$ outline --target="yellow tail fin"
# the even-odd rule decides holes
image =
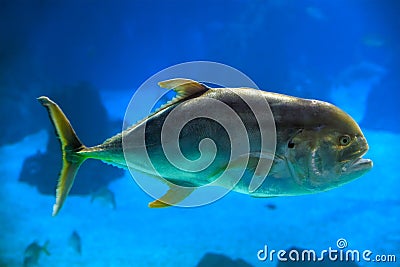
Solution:
[[[62,152],[62,168],[57,185],[56,196],[56,202],[53,207],[53,211],[52,215],[54,216],[58,213],[67,197],[68,194],[73,184],[77,172],[81,164],[85,161],[85,157],[79,155],[77,152],[84,150],[86,148],[80,141],[67,118],[59,106],[47,97],[42,96],[37,99],[46,108],[56,131],[57,136],[60,140]]]

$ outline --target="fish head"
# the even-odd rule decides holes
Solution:
[[[340,186],[353,180],[361,176],[367,172],[372,168],[372,160],[361,158],[365,155],[369,148],[367,141],[358,125],[348,114],[336,107],[328,103],[318,101],[318,111],[313,118],[314,122],[310,123],[303,129],[299,129],[293,138],[288,142],[288,164],[296,182],[306,192],[312,192],[325,191]]]

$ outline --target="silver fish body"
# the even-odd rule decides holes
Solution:
[[[182,104],[180,112],[188,114],[200,108],[210,110],[213,106],[201,105],[195,105],[202,98],[211,98],[223,102],[232,108],[242,120],[249,134],[250,149],[249,153],[259,155],[263,153],[260,149],[260,131],[258,123],[247,106],[241,99],[241,93],[252,94],[256,97],[262,96],[268,102],[274,117],[276,128],[276,150],[270,172],[262,185],[250,195],[261,197],[304,194],[327,190],[336,187],[360,176],[372,167],[372,161],[361,159],[368,149],[368,145],[359,127],[349,115],[331,104],[321,101],[304,99],[245,88],[238,88],[233,91],[222,88],[218,89],[210,89],[204,93],[191,99],[187,99],[184,103],[179,102],[155,114],[148,119],[127,130],[124,137],[130,140],[132,147],[128,147],[128,164],[125,157],[116,162],[112,161],[107,162],[117,165],[129,164],[130,167],[154,176],[160,176],[175,184],[185,186],[200,186],[211,183],[226,165],[231,149],[231,143],[229,137],[221,126],[209,119],[199,118],[191,121],[182,129],[179,141],[180,148],[185,156],[190,159],[195,159],[201,156],[197,145],[205,138],[209,138],[215,142],[218,152],[212,164],[204,170],[199,172],[186,172],[173,166],[164,155],[163,146],[160,135],[163,129],[164,123],[170,112]],[[233,189],[243,193],[249,193],[250,180],[254,175],[254,165],[258,162],[258,158],[251,158],[244,176]],[[115,153],[119,154],[122,148],[121,135],[105,144],[101,145],[97,149],[109,152],[109,146],[117,148]],[[340,145],[340,136],[350,136],[352,142],[344,146]],[[151,162],[144,160],[144,151],[146,151]],[[112,155],[108,158],[118,158]],[[347,165],[350,161],[354,165]]]
[[[165,179],[172,188],[174,185],[194,188],[215,182],[225,170],[234,176],[238,174],[240,179],[230,183],[229,179],[216,185],[230,187],[235,191],[258,197],[268,197],[307,194],[324,191],[344,184],[366,173],[372,166],[372,161],[360,158],[368,151],[368,144],[358,125],[348,114],[331,104],[321,101],[304,99],[247,88],[209,88],[192,80],[176,79],[159,83],[163,87],[176,90],[177,97],[154,113],[121,133],[107,140],[103,144],[89,148],[84,147],[70,126],[65,116],[54,102],[44,97],[39,99],[48,109],[64,147],[70,146],[74,152],[69,155],[73,172],[87,158],[95,158],[120,167],[133,169],[151,176]],[[161,207],[176,204],[190,194],[192,190],[179,194],[177,189],[170,189],[167,194],[155,202],[150,203],[150,207]],[[66,170],[59,181],[64,181],[58,189],[54,215],[59,210],[72,184],[71,179],[72,174]],[[241,156],[237,154],[232,158],[232,151],[239,147],[239,151],[245,151],[247,160],[243,170],[235,167]],[[198,166],[207,165],[194,171],[184,167],[191,161],[195,161]],[[251,184],[255,179],[261,182],[251,190]],[[245,128],[246,136],[237,133]],[[263,109],[266,102],[269,106],[263,114]],[[174,152],[168,157],[166,153],[170,149]],[[253,109],[247,100],[257,105]],[[222,108],[218,103],[221,103],[228,108]],[[267,142],[263,142],[265,136],[269,138]],[[176,165],[170,158],[178,160]],[[241,125],[236,125],[238,118]],[[209,117],[201,114],[212,114]],[[176,146],[180,151],[173,150]],[[273,127],[262,127],[268,125]]]

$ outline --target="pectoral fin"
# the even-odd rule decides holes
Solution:
[[[255,192],[262,184],[268,175],[269,171],[274,159],[274,155],[272,153],[264,152],[256,152],[244,155],[243,155],[231,161],[228,166],[220,170],[213,176],[218,177],[224,172],[228,177],[235,177],[232,179],[226,179],[218,181],[216,185],[222,186],[226,188],[231,188],[237,184],[238,180],[243,174],[247,173],[246,177],[251,177],[251,180],[248,181],[247,193],[251,194]]]
[[[255,192],[262,184],[266,178],[273,163],[274,157],[274,155],[269,153],[261,153],[258,155],[252,155],[258,157],[258,163],[253,170],[252,170],[254,174],[248,188],[250,194]]]
[[[195,187],[184,187],[173,185],[171,185],[168,191],[161,198],[149,203],[148,207],[153,208],[162,208],[172,206],[180,202],[190,195],[195,189]]]

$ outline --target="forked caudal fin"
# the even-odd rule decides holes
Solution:
[[[37,99],[47,110],[61,144],[62,154],[62,168],[57,185],[56,196],[56,202],[53,207],[53,211],[52,215],[55,216],[61,208],[73,184],[77,172],[80,166],[85,160],[86,158],[76,153],[83,150],[86,148],[81,142],[77,136],[69,121],[59,106],[47,97],[42,96]]]
[[[87,158],[91,157],[102,160],[101,158],[95,157],[91,153],[93,148],[88,148],[83,145],[77,136],[69,121],[59,106],[47,97],[42,96],[37,99],[47,110],[61,144],[62,154],[62,167],[57,186],[56,195],[56,202],[53,207],[53,216],[57,215],[64,203],[73,184],[76,175],[80,166]],[[172,89],[177,93],[176,97],[158,109],[167,108],[191,96],[205,92],[210,88],[193,80],[177,78],[165,81],[159,83],[160,86],[167,89]],[[188,188],[180,188],[171,186],[166,194],[159,199],[150,203],[149,207],[154,208],[158,208],[170,206],[176,204],[184,199],[192,193],[194,189]]]

